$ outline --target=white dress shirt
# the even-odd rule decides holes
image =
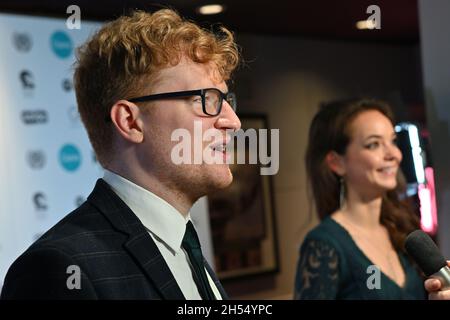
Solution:
[[[116,194],[125,202],[143,224],[149,233],[162,255],[181,290],[185,298],[189,300],[202,300],[193,277],[188,256],[181,245],[186,229],[186,224],[190,219],[190,214],[185,217],[171,205],[167,202],[153,193],[118,175],[110,171],[105,169],[105,174],[103,178],[111,187]],[[217,300],[223,300],[218,290],[206,269],[205,268],[209,283]]]

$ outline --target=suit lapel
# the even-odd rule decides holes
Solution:
[[[185,298],[159,250],[145,228],[143,233],[133,235],[124,245],[127,249],[136,259],[144,269],[148,277],[149,277],[165,299],[185,299]]]
[[[103,179],[98,179],[92,194],[88,197],[88,201],[98,208],[117,230],[129,235],[129,239],[125,242],[124,246],[129,253],[133,256],[143,270],[146,275],[153,284],[163,299],[175,299],[179,300],[185,298],[162,255],[151,237],[140,221],[132,211],[113,191]]]
[[[223,300],[228,300],[229,298],[220,282],[215,273],[211,267],[206,260],[205,258],[204,260],[204,264],[206,269],[221,295]]]

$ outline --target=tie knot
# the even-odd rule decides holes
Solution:
[[[182,245],[185,249],[200,249],[200,243],[197,234],[193,225],[191,221],[187,221],[189,222],[186,225],[186,229],[185,234],[183,238]]]

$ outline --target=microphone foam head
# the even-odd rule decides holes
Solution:
[[[430,276],[438,271],[443,267],[447,265],[445,258],[443,257],[438,248],[429,235],[421,230],[415,230],[408,235],[405,242],[405,248],[409,255],[411,255],[418,265],[426,275],[426,276]]]

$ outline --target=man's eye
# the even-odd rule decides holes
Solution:
[[[201,97],[197,97],[193,99],[193,102],[197,103],[201,103],[202,101]]]

